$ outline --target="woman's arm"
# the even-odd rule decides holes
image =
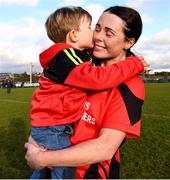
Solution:
[[[105,128],[103,128],[100,133],[99,137],[95,139],[89,140],[81,143],[62,150],[50,151],[42,151],[38,148],[32,145],[33,144],[26,143],[25,146],[27,148],[27,152],[25,157],[27,161],[28,164],[32,167],[36,169],[40,169],[47,166],[49,167],[52,166],[80,166],[88,164],[90,164],[101,161],[110,160],[119,147],[123,140],[125,136],[125,133],[117,130]]]

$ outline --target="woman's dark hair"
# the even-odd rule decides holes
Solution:
[[[104,12],[108,12],[117,16],[122,19],[125,23],[125,28],[123,29],[125,36],[127,39],[134,38],[136,43],[141,34],[142,30],[142,22],[140,14],[135,10],[131,8],[127,7],[119,6],[112,6],[104,11]],[[133,54],[129,48],[126,55],[128,56]]]

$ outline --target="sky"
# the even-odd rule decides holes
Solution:
[[[9,73],[22,73],[26,72],[29,73],[31,63],[34,65],[33,72],[41,72],[42,70],[39,63],[39,54],[44,50],[53,44],[47,37],[44,23],[49,15],[58,8],[69,5],[80,6],[89,11],[93,18],[92,28],[95,24],[103,11],[108,7],[118,5],[131,7],[137,10],[141,15],[143,23],[143,31],[141,37],[132,49],[137,55],[142,55],[150,65],[149,69],[153,71],[170,71],[170,0],[0,0],[0,73],[8,72]]]

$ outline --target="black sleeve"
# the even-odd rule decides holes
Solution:
[[[65,80],[69,74],[73,69],[74,68],[78,65],[84,62],[92,60],[91,59],[89,55],[86,51],[81,51],[73,49],[68,49],[66,50],[60,51],[48,64],[48,69],[43,71],[45,77],[46,77],[49,79],[57,82],[63,84]]]
[[[131,125],[133,125],[141,119],[142,107],[144,101],[141,99],[135,96],[133,93],[125,83],[123,83],[118,86],[118,89],[123,99],[127,110]]]

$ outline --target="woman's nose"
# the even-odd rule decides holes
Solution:
[[[103,37],[104,37],[102,32],[96,32],[98,33],[94,32],[94,39],[97,41],[103,41]]]

